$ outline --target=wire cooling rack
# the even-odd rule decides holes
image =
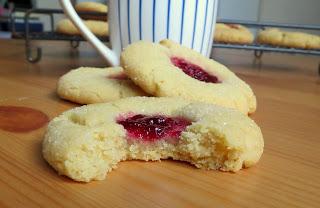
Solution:
[[[311,55],[315,55],[319,56],[320,54],[320,50],[308,49],[291,48],[285,47],[278,47],[264,44],[260,44],[256,43],[244,45],[240,44],[234,44],[220,43],[214,42],[213,44],[213,48],[222,48],[235,49],[252,50],[255,52],[255,56],[258,58],[262,57],[263,52],[275,52],[295,54]],[[320,26],[318,25],[308,25],[290,24],[268,23],[248,21],[230,20],[224,20],[222,19],[218,21],[219,23],[234,24],[239,24],[244,25],[250,28],[252,28],[263,29],[267,27],[280,28],[284,28],[291,29],[320,31]]]
[[[310,49],[304,49],[284,47],[279,47],[270,45],[254,43],[245,45],[237,44],[220,43],[214,42],[212,48],[216,48],[237,49],[254,51],[254,54],[256,58],[260,59],[264,52],[275,52],[279,53],[298,54],[307,55],[320,56],[320,50]],[[310,30],[316,31],[320,31],[320,25],[311,25],[289,24],[273,23],[261,22],[247,21],[233,20],[229,20],[221,19],[216,22],[230,24],[240,24],[246,26],[250,28],[261,29],[268,27],[278,28],[282,28],[307,31]],[[318,64],[318,74],[320,77],[320,61]]]
[[[33,47],[31,43],[32,40],[51,40],[66,41],[70,41],[70,43],[73,48],[77,48],[81,42],[86,40],[80,35],[67,35],[55,32],[54,23],[54,14],[64,14],[63,10],[57,9],[36,9],[24,10],[14,9],[10,14],[11,29],[12,33],[12,38],[19,39],[25,39],[25,51],[26,57],[29,62],[35,63],[41,60],[42,54],[42,49],[39,47]],[[32,14],[41,14],[46,15],[50,17],[50,26],[51,30],[44,32],[30,32],[30,22]],[[25,32],[16,32],[15,27],[15,12],[19,11],[25,12],[24,20],[25,24]],[[107,13],[85,12],[80,12],[79,15],[90,15],[96,17],[103,17],[101,18],[107,17]],[[98,36],[99,39],[104,42],[108,42],[109,38],[105,36],[101,37]]]
[[[10,18],[12,34],[13,38],[25,39],[25,49],[26,57],[28,61],[33,63],[37,62],[41,60],[42,53],[42,49],[39,47],[33,47],[31,43],[32,40],[51,40],[70,41],[72,47],[76,49],[79,45],[80,41],[86,41],[83,37],[79,35],[68,35],[56,33],[54,29],[54,14],[64,14],[63,10],[59,9],[38,9],[22,10],[14,9],[10,14]],[[212,46],[214,50],[214,48],[240,49],[245,50],[252,50],[257,58],[261,58],[264,52],[276,52],[294,54],[313,55],[320,56],[320,50],[311,50],[294,48],[278,47],[267,45],[255,43],[246,45],[236,44],[218,43],[214,42]],[[320,31],[320,25],[306,25],[290,24],[268,23],[248,21],[230,20],[226,20],[222,19],[217,22],[229,24],[239,24],[244,25],[250,28],[263,29],[266,27],[270,27],[283,28],[305,30],[313,30]],[[41,14],[50,16],[50,21],[51,31],[47,32],[30,32],[30,26],[31,14]],[[15,19],[15,15],[14,15],[16,11],[21,11],[25,12],[24,20],[25,24],[25,32],[16,32],[14,27]],[[90,15],[98,17],[106,17],[108,13],[82,12],[78,15]],[[105,42],[109,41],[108,37],[97,37]],[[319,65],[319,76],[320,74],[320,63]]]

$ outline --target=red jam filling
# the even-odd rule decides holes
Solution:
[[[172,64],[177,67],[181,69],[184,73],[193,78],[207,83],[220,83],[219,79],[215,76],[208,73],[199,66],[194,64],[187,61],[182,58],[174,57],[172,57],[171,60]]]
[[[229,26],[231,28],[235,29],[239,29],[240,27],[238,25],[234,24],[227,24],[227,26]]]
[[[134,139],[142,141],[152,142],[163,139],[171,139],[173,138],[178,139],[181,133],[187,126],[191,124],[191,122],[183,118],[179,117],[169,117],[161,115],[155,115],[151,116],[139,114],[125,118],[120,118],[117,123],[122,125],[126,129],[128,137],[131,139]]]
[[[128,80],[128,78],[125,73],[119,73],[121,74],[117,74],[109,75],[108,77],[109,79],[124,80]]]

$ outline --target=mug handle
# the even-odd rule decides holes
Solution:
[[[119,58],[115,52],[114,52],[100,41],[86,26],[76,12],[71,3],[70,0],[60,0],[60,3],[65,13],[70,18],[73,23],[80,31],[83,35],[93,46],[106,61],[112,66],[119,66],[120,62]]]

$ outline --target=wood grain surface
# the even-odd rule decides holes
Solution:
[[[255,167],[243,170],[235,174],[216,171],[199,170],[186,163],[172,161],[152,162],[130,161],[120,163],[119,168],[109,173],[105,181],[97,181],[86,184],[74,182],[66,177],[60,176],[44,161],[41,155],[41,145],[46,127],[28,132],[17,133],[0,130],[0,207],[198,207],[320,207],[320,80],[317,76],[317,66],[320,57],[307,57],[295,55],[273,54],[265,54],[260,62],[255,60],[251,52],[228,50],[215,50],[213,55],[216,59],[225,64],[251,85],[257,96],[258,102],[258,110],[252,117],[261,127],[265,140],[265,151],[260,161]],[[37,42],[43,49],[43,58],[39,63],[31,64],[26,61],[24,55],[24,41],[16,41],[0,40],[0,105],[29,107],[42,111],[51,119],[68,109],[78,105],[57,98],[55,88],[58,78],[69,70],[81,66],[91,66],[104,67],[104,62],[88,44],[82,44],[78,51],[71,48],[68,42]]]

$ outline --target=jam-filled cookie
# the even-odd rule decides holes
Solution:
[[[101,3],[95,2],[80,2],[75,5],[75,10],[80,13],[81,18],[83,19],[100,20],[107,21],[107,15],[104,16],[98,15],[83,14],[83,12],[88,12],[101,13],[105,13],[105,15],[108,11],[108,9],[107,5]]]
[[[308,49],[320,49],[320,36],[316,35],[306,34],[308,33],[283,31],[276,28],[271,28],[269,29],[263,30],[258,34],[258,38],[257,39],[259,43],[264,44],[268,44],[276,46],[287,47],[295,48]]]
[[[229,24],[217,23],[215,29],[214,41],[217,42],[229,43],[234,44],[250,44],[253,42],[254,38],[253,34],[245,27],[241,25],[237,24]]]
[[[227,68],[221,64],[211,59],[206,58],[197,52],[187,48],[168,40],[164,40],[159,44],[148,42],[137,42],[130,45],[121,53],[121,64],[127,74],[131,79],[135,83],[148,93],[160,97],[181,97],[195,101],[200,101],[232,108],[237,109],[246,114],[253,113],[256,109],[256,99],[254,93],[248,85]]]
[[[75,10],[79,12],[93,12],[106,13],[108,12],[108,8],[107,5],[101,3],[95,2],[80,2],[75,5]]]
[[[108,36],[109,29],[108,27],[108,23],[106,22],[94,20],[83,20],[84,23],[92,33],[98,36]],[[68,35],[81,35],[81,33],[78,29],[72,22],[71,20],[67,19],[62,19],[62,20],[58,22],[56,28],[56,32]]]
[[[263,152],[264,143],[260,128],[250,118],[236,110],[214,105],[188,101],[178,98],[133,97],[108,103],[87,105],[70,110],[55,118],[50,122],[43,143],[43,155],[47,162],[60,174],[65,175],[77,181],[103,180],[108,172],[115,168],[120,161],[127,160],[157,160],[170,158],[188,162],[199,168],[210,170],[230,171],[235,172],[245,167],[250,167],[257,163]]]
[[[57,86],[57,92],[60,97],[67,100],[82,104],[86,104],[107,102],[127,97],[138,96],[146,96],[147,94],[134,84],[124,73],[122,67],[106,68],[81,67],[70,71],[59,79]]]

